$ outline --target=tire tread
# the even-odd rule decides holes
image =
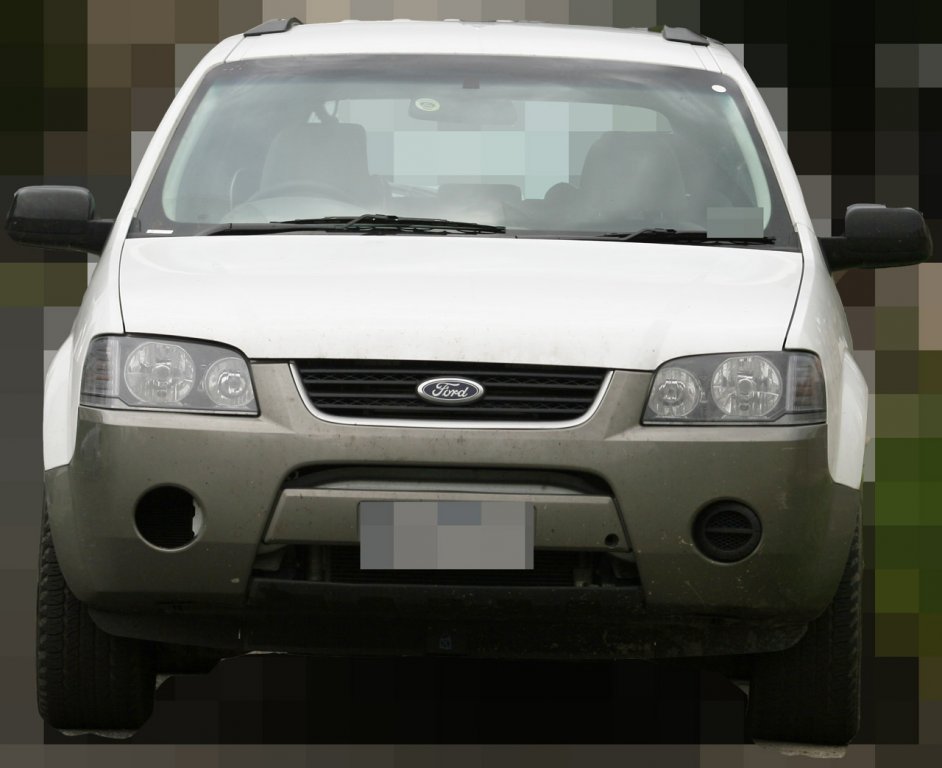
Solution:
[[[73,594],[66,583],[57,560],[47,514],[44,509],[42,521],[37,599],[37,652],[36,659],[38,712],[50,726],[60,729],[91,730],[138,729],[152,713],[155,683],[151,648],[147,643],[108,635],[95,625],[85,606]]]
[[[761,740],[833,745],[846,745],[859,729],[860,709],[861,616],[862,559],[860,552],[860,526],[858,522],[840,584],[834,598],[825,613],[809,625],[806,635],[794,647],[775,653],[756,656],[750,688],[748,719],[752,738]]]

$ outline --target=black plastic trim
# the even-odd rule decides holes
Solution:
[[[312,408],[333,417],[395,419],[552,422],[583,418],[596,402],[607,373],[604,369],[596,368],[430,361],[344,360],[311,359],[294,361],[300,380]],[[439,404],[420,398],[418,386],[439,378],[465,378],[483,390],[484,396],[473,401]]]
[[[259,650],[338,655],[362,654],[405,655],[440,653],[497,658],[660,658],[766,652],[793,646],[806,631],[806,624],[747,617],[723,617],[685,613],[673,615],[645,611],[642,588],[531,587],[525,588],[332,584],[257,578],[251,582],[245,606],[228,610],[206,605],[165,606],[144,613],[90,610],[94,622],[108,634],[242,651]]]
[[[541,468],[475,467],[448,467],[393,465],[311,465],[294,470],[284,484],[283,488],[320,488],[337,482],[380,481],[399,483],[415,482],[426,489],[438,482],[447,488],[449,484],[464,483],[471,485],[542,485],[555,488],[564,488],[575,494],[598,495],[614,497],[614,493],[610,486],[599,477],[583,472],[566,472]]]
[[[756,513],[746,505],[733,501],[723,501],[711,505],[700,513],[695,520],[693,532],[694,543],[702,553],[714,561],[726,563],[737,562],[744,559],[756,549],[762,537],[762,524]],[[728,521],[726,525],[722,522],[724,518]]]
[[[690,30],[684,27],[673,27],[663,26],[662,35],[665,40],[702,46],[710,46],[710,40],[704,36]]]
[[[293,27],[302,23],[297,17],[268,20],[244,32],[244,37],[257,36],[287,32]]]

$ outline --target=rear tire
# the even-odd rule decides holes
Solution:
[[[37,607],[37,694],[39,713],[50,726],[62,730],[119,730],[138,729],[152,713],[155,686],[152,649],[148,643],[108,635],[95,625],[84,604],[75,597],[64,580],[56,556],[47,515],[44,509],[42,520]]]
[[[829,745],[846,745],[858,732],[860,713],[861,610],[862,561],[860,554],[860,527],[858,522],[843,575],[835,597],[825,613],[809,625],[806,635],[792,648],[755,657],[750,686],[748,720],[752,737],[758,740]]]

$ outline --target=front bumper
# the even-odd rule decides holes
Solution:
[[[305,407],[287,363],[255,363],[252,370],[263,415],[250,418],[80,408],[76,450],[70,465],[46,472],[47,504],[57,553],[69,586],[116,633],[153,635],[144,616],[226,616],[240,637],[249,615],[292,614],[297,610],[338,610],[370,592],[362,586],[313,584],[274,585],[291,599],[258,602],[268,586],[252,570],[262,544],[357,543],[356,502],[367,493],[333,488],[292,489],[286,479],[329,468],[491,469],[538,473],[548,471],[592,476],[610,492],[561,495],[533,485],[512,491],[495,486],[438,488],[431,481],[421,498],[463,498],[482,493],[536,503],[534,541],[537,549],[621,550],[635,561],[640,584],[634,591],[637,611],[608,604],[600,588],[587,587],[574,596],[614,623],[662,619],[668,627],[695,620],[799,626],[820,614],[833,596],[845,563],[858,513],[858,491],[833,483],[828,472],[826,426],[644,427],[638,423],[651,374],[617,371],[596,413],[586,423],[563,429],[476,429],[356,426],[331,423],[316,418]],[[161,485],[179,486],[193,494],[204,514],[204,527],[195,541],[184,549],[166,552],[143,542],[134,525],[134,508],[144,492]],[[705,558],[693,544],[691,530],[696,513],[716,500],[736,500],[754,509],[761,520],[764,534],[756,551],[742,562],[723,564]],[[386,597],[409,603],[417,590],[389,586]],[[136,615],[138,630],[121,629],[120,615]],[[541,610],[540,620],[564,619],[567,608],[554,617]],[[372,498],[392,497],[393,485],[385,493],[381,486]],[[526,588],[510,594],[527,602]]]

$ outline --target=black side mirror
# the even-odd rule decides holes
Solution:
[[[94,199],[88,190],[81,186],[25,186],[14,193],[13,202],[6,219],[6,230],[11,239],[24,245],[84,251],[100,254],[112,229],[113,220],[94,219],[95,206]]]
[[[831,272],[855,267],[872,268],[901,266],[924,262],[932,256],[932,240],[927,226],[921,213],[909,207],[891,208],[874,204],[856,204],[848,207],[845,216],[845,231],[842,237],[820,238],[822,250]]]

